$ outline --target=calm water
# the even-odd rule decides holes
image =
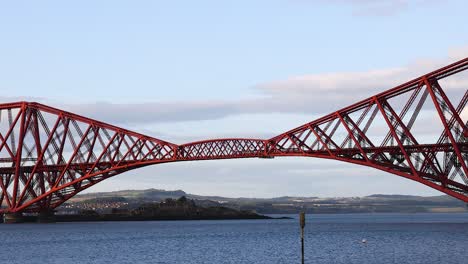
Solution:
[[[189,221],[78,223],[0,225],[0,263],[116,263],[300,263],[299,253],[300,249],[298,220],[257,220]],[[306,263],[399,263],[468,263],[468,214],[360,214],[358,215],[308,215],[306,230]],[[361,243],[362,239],[368,240],[366,244]]]

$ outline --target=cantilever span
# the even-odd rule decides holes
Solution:
[[[269,158],[285,156],[299,156],[331,159],[371,167],[419,182],[468,203],[468,132],[466,120],[462,120],[461,113],[467,109],[468,93],[466,89],[459,100],[451,101],[439,82],[468,68],[468,57],[457,62],[356,103],[270,139],[251,139],[239,138],[207,140],[179,145],[144,135],[38,103],[23,102],[0,104],[0,213],[49,212],[80,192],[108,178],[133,169],[166,162],[243,158]],[[438,137],[431,139],[425,132],[428,128],[427,121],[417,121],[425,118],[423,112],[433,113],[437,120],[428,120],[441,125],[439,131],[432,131],[428,134],[438,133]]]

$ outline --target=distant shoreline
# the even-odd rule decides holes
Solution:
[[[186,217],[156,216],[147,217],[137,216],[130,216],[108,215],[97,215],[93,216],[87,215],[56,215],[51,219],[47,222],[55,223],[54,222],[60,223],[58,222],[132,222],[136,221],[140,222],[145,221],[187,221],[210,220],[271,220],[291,219],[293,218],[284,216],[280,217],[274,217],[257,214],[254,215],[223,216],[199,217],[194,216]],[[38,217],[31,215],[27,215],[22,218],[22,223],[34,223],[38,222]],[[0,223],[3,223],[3,217],[0,219]]]
[[[82,210],[78,213],[70,214],[57,214],[53,212],[45,213],[41,213],[37,215],[25,215],[9,216],[8,222],[37,222],[42,223],[65,222],[76,222],[133,221],[152,221],[175,220],[225,220],[258,219],[276,219],[269,216],[258,214],[254,211],[240,210],[224,207],[201,207],[196,205],[194,200],[188,199],[184,196],[176,200],[168,198],[162,202],[156,203],[145,203],[132,210],[124,209],[118,209],[114,208],[111,213],[100,213],[94,210]]]
[[[170,191],[155,189],[148,189],[144,190],[128,190],[87,194],[77,196],[58,208],[59,213],[78,213],[82,210],[95,210],[102,214],[110,212],[112,207],[118,210],[132,210],[144,203],[163,201],[169,198],[174,199],[184,196],[194,201],[198,207],[224,207],[242,211],[250,211],[265,215],[274,214],[296,214],[304,210],[308,213],[319,214],[377,213],[449,213],[468,212],[467,204],[459,200],[445,195],[426,197],[407,195],[393,195],[377,194],[361,197],[336,197],[332,198],[308,197],[295,197],[285,196],[273,198],[232,198],[217,196],[204,196],[186,193],[182,190],[174,190]]]

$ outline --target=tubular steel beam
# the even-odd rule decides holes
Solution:
[[[419,182],[468,203],[468,133],[467,122],[460,117],[468,101],[468,93],[466,89],[460,102],[452,102],[438,81],[468,69],[468,58],[459,61],[322,117],[267,140],[238,138],[208,140],[178,145],[34,102],[21,102],[0,104],[0,213],[12,215],[27,212],[50,212],[78,193],[108,178],[136,168],[167,162],[241,158],[269,158],[285,156],[298,156],[331,159],[371,167]],[[418,133],[418,118],[423,111],[432,111],[442,126],[439,139],[430,142]],[[373,126],[379,128],[383,137],[379,140],[372,131]]]

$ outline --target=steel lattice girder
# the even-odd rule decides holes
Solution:
[[[113,176],[132,169],[160,163],[182,161],[242,158],[271,158],[277,156],[299,156],[332,159],[372,167],[419,182],[468,203],[468,158],[467,125],[460,116],[468,101],[468,90],[455,106],[449,99],[438,81],[468,69],[468,57],[455,63],[337,111],[268,140],[235,138],[209,140],[178,145],[127,130],[37,103],[23,102],[0,104],[0,212],[35,212],[52,210],[83,190]],[[435,112],[442,126],[438,139],[431,142],[422,142],[417,132],[417,119],[424,107],[430,107]],[[380,126],[386,129],[377,141],[371,129]]]

